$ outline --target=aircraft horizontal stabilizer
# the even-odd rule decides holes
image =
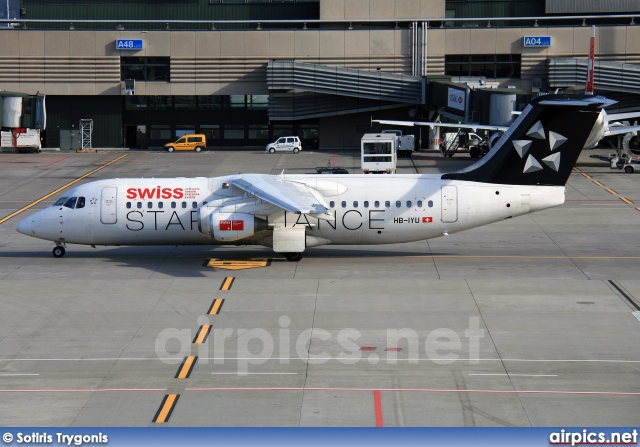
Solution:
[[[263,200],[279,207],[288,212],[300,214],[309,214],[320,218],[327,213],[328,209],[318,198],[319,194],[307,186],[300,183],[291,182],[284,180],[283,176],[277,177],[259,174],[242,174],[230,181],[230,183],[239,188]]]

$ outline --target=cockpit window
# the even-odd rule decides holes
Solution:
[[[76,205],[76,209],[83,208],[85,205],[85,198],[83,197],[78,197],[78,199]]]
[[[58,200],[58,202],[57,200],[53,206],[61,206],[70,198],[66,197],[63,197]]]
[[[77,201],[77,197],[70,197],[64,204],[64,206],[72,209],[75,208],[76,203]]]

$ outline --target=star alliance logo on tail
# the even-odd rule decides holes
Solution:
[[[543,169],[543,165],[531,154],[528,153],[532,146],[533,140],[513,140],[513,146],[521,159],[528,155],[523,171],[525,174],[539,171]],[[545,135],[545,131],[542,124],[539,120],[531,128],[526,135],[536,139],[549,141],[549,147],[552,152],[558,148],[569,139],[556,132],[549,131],[548,139]],[[557,173],[560,167],[561,152],[557,152],[542,159],[542,162]]]

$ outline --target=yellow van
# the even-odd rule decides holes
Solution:
[[[206,147],[206,138],[204,134],[187,134],[180,137],[177,141],[165,144],[165,148],[169,152],[185,150],[194,150],[197,152],[199,152]]]

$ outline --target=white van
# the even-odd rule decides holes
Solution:
[[[277,151],[286,151],[290,152],[297,153],[302,150],[301,143],[299,137],[295,136],[286,136],[284,137],[280,137],[276,142],[268,144],[266,148],[265,152],[274,153]]]

